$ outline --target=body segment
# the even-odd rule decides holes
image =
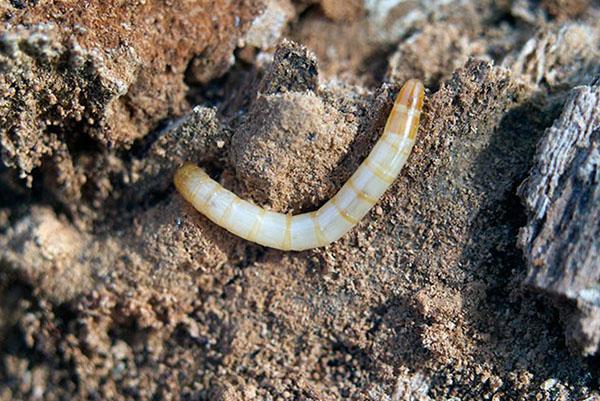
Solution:
[[[186,164],[177,171],[174,179],[176,188],[187,201],[212,221],[238,236],[265,246],[285,250],[302,250],[324,246],[340,238],[364,217],[395,179],[408,158],[415,142],[424,95],[423,85],[419,81],[411,80],[402,87],[391,112],[382,135],[368,156],[351,177],[334,196],[318,210],[293,216],[266,210],[238,197],[213,180],[200,168],[192,164]]]

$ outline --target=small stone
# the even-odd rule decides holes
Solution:
[[[553,378],[550,378],[542,383],[540,386],[540,388],[546,391],[550,390],[552,388],[557,384],[557,380]]]

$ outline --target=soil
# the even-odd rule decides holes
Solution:
[[[224,1],[96,1],[0,1],[0,151],[0,400],[483,400],[600,400],[599,354],[583,356],[564,339],[570,323],[559,315],[563,303],[523,284],[528,266],[516,241],[528,218],[516,191],[529,174],[539,140],[559,115],[571,88],[592,82],[600,73],[600,4],[592,1],[378,1],[306,0]],[[377,141],[397,92],[406,78],[422,79],[428,90],[417,143],[403,172],[372,211],[347,236],[324,248],[301,252],[281,252],[244,241],[211,223],[183,200],[172,186],[173,171],[185,161],[194,161],[238,195],[271,210],[296,213],[318,208],[343,185]]]

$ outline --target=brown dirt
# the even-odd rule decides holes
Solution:
[[[40,166],[47,155],[57,155],[61,184],[80,187],[83,173],[79,173],[74,181],[68,178],[80,163],[72,158],[71,149],[80,146],[87,134],[107,148],[126,146],[143,136],[161,120],[182,114],[189,106],[185,103],[186,86],[183,78],[189,63],[196,55],[204,60],[200,71],[194,74],[199,82],[207,82],[224,74],[234,60],[232,54],[237,42],[261,7],[261,2],[207,2],[201,7],[193,1],[172,2],[163,0],[110,2],[57,0],[30,3],[18,1],[13,3],[22,7],[2,7],[0,15],[4,27],[1,39],[0,64],[4,73],[0,82],[2,116],[1,127],[2,159],[7,165],[18,168],[23,176],[29,176],[34,168]]]
[[[555,303],[521,285],[527,268],[515,241],[527,218],[515,192],[532,165],[537,142],[559,113],[568,90],[600,73],[598,7],[573,1],[573,12],[557,12],[553,2],[417,2],[401,2],[381,16],[382,1],[355,2],[345,10],[339,1],[265,2],[268,11],[256,18],[262,6],[253,2],[179,2],[122,2],[107,8],[95,1],[0,2],[4,25],[0,65],[17,75],[3,74],[3,92],[17,84],[20,99],[0,102],[0,133],[4,166],[0,170],[0,400],[112,399],[117,400],[366,400],[597,399],[599,382],[597,357],[583,359],[568,349]],[[209,222],[182,199],[171,186],[173,170],[185,160],[195,161],[237,194],[274,210],[295,212],[317,208],[346,181],[378,137],[400,83],[412,75],[423,79],[429,88],[418,141],[407,166],[375,209],[346,236],[326,248],[296,253],[272,250],[241,240]],[[100,48],[106,69],[90,76],[80,69],[59,70],[54,58],[73,57],[73,46],[65,44],[76,24],[87,27],[77,40],[87,64],[96,64],[93,48]],[[39,93],[53,94],[64,113],[47,107]],[[7,57],[7,36],[27,56]],[[101,129],[84,122],[93,114]],[[119,56],[124,49],[134,49],[135,57]],[[52,40],[35,43],[41,32]],[[125,27],[135,22],[140,28],[133,33]],[[128,83],[117,91],[115,82]],[[19,176],[29,176],[30,187]]]

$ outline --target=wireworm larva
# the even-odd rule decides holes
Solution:
[[[338,239],[351,229],[373,206],[395,179],[409,156],[416,138],[424,95],[424,86],[417,80],[408,80],[402,88],[395,102],[382,135],[368,156],[335,196],[316,211],[295,215],[278,213],[266,210],[240,198],[209,177],[201,168],[187,162],[175,172],[174,182],[177,189],[186,200],[212,221],[236,235],[268,247],[284,250],[302,250],[324,246]]]

